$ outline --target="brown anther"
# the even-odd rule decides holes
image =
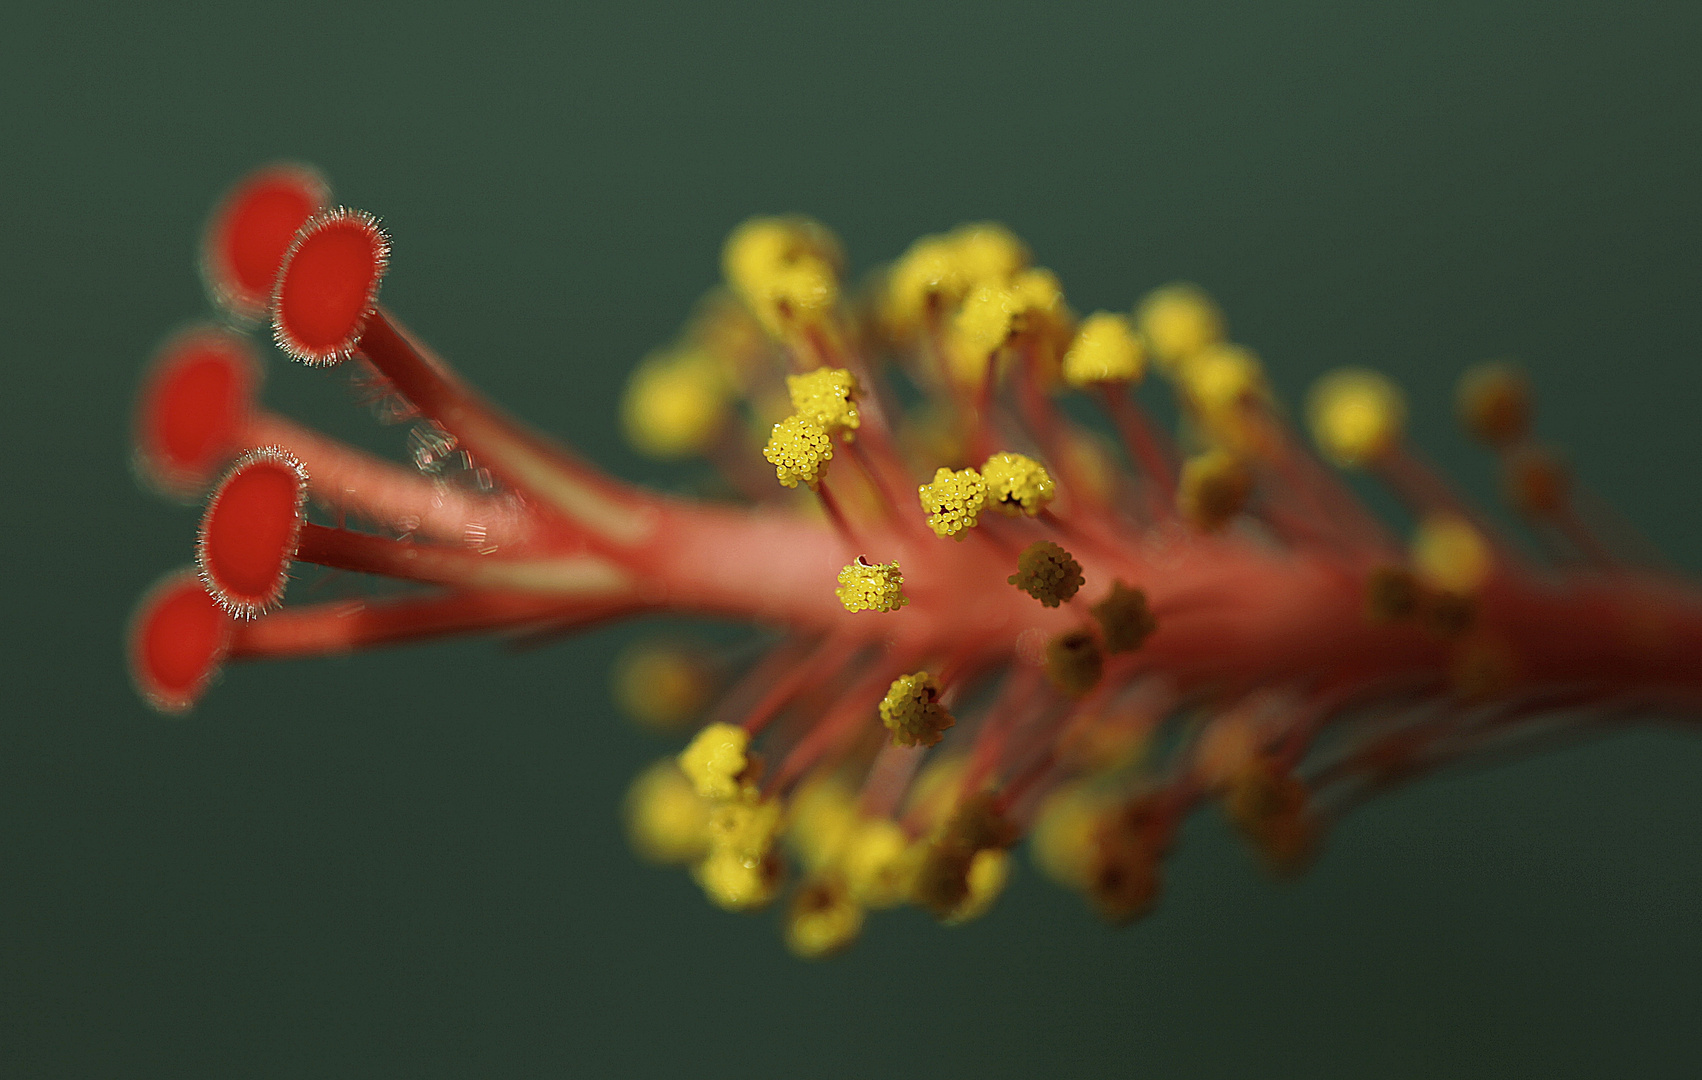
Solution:
[[[1090,611],[1099,624],[1106,651],[1110,653],[1129,652],[1138,649],[1158,627],[1143,590],[1132,588],[1119,580],[1114,582],[1111,591],[1105,599],[1091,607]]]
[[[935,840],[929,845],[913,886],[912,899],[938,917],[946,917],[959,908],[967,897],[969,871],[976,854],[982,850],[1007,848],[1019,838],[1018,829],[997,811],[993,794],[984,792],[964,798]]]
[[[1541,447],[1521,446],[1506,456],[1503,466],[1503,484],[1506,497],[1518,512],[1530,519],[1550,519],[1564,510],[1569,502],[1570,472],[1554,453]]]
[[[1306,869],[1315,853],[1319,830],[1317,821],[1311,810],[1309,789],[1299,778],[1268,761],[1253,763],[1225,792],[1224,809],[1229,818],[1257,848],[1269,870],[1280,876],[1292,876]]]
[[[1421,598],[1421,613],[1424,626],[1432,633],[1439,637],[1450,640],[1459,638],[1471,629],[1476,619],[1476,604],[1470,597],[1444,592],[1426,592]]]
[[[1100,645],[1092,633],[1086,630],[1072,630],[1053,638],[1046,646],[1045,670],[1050,681],[1060,690],[1074,697],[1084,697],[1097,685],[1103,673],[1104,657]]]
[[[1397,566],[1382,566],[1371,571],[1366,584],[1366,617],[1374,624],[1391,624],[1409,620],[1418,611],[1420,599],[1420,586],[1414,574],[1406,568]]]
[[[1064,548],[1052,541],[1041,540],[1024,549],[1018,557],[1018,571],[1007,579],[1009,583],[1026,592],[1047,607],[1057,607],[1073,598],[1084,582],[1080,564]]]
[[[1530,386],[1523,373],[1508,363],[1486,363],[1470,369],[1460,380],[1457,393],[1457,406],[1460,422],[1473,437],[1490,446],[1505,447],[1525,437],[1529,427],[1532,407]]]
[[[1125,925],[1149,913],[1155,905],[1161,888],[1160,864],[1172,840],[1173,822],[1152,796],[1133,799],[1102,818],[1095,829],[1086,885],[1088,896],[1104,919],[1116,925]]]

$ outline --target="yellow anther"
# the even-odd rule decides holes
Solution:
[[[838,861],[859,826],[859,820],[855,793],[837,777],[829,776],[812,780],[801,788],[790,801],[786,825],[788,842],[801,858],[805,866],[813,870]]]
[[[1057,607],[1071,599],[1081,587],[1084,581],[1080,565],[1068,552],[1055,542],[1042,540],[1024,549],[1018,556],[1018,571],[1007,579],[1009,583],[1026,592],[1047,607]]]
[[[915,827],[923,834],[943,825],[959,804],[968,762],[963,754],[941,756],[936,755],[923,767],[912,786],[906,809],[906,818],[916,823]]]
[[[753,786],[740,788],[733,797],[718,802],[712,807],[706,829],[708,852],[695,868],[694,875],[708,896],[717,904],[732,911],[750,910],[768,904],[777,890],[783,866],[773,848],[781,823],[781,806],[777,801],[761,799]]]
[[[1238,456],[1224,449],[1217,448],[1189,458],[1183,465],[1176,495],[1178,510],[1186,520],[1202,531],[1213,532],[1220,530],[1243,509],[1251,492],[1252,477]]]
[[[1426,517],[1420,522],[1412,543],[1412,555],[1415,569],[1422,581],[1439,590],[1459,597],[1475,594],[1489,576],[1493,565],[1493,558],[1488,544],[1478,529],[1457,514],[1440,512]]]
[[[800,217],[750,219],[732,233],[723,250],[723,272],[731,288],[742,298],[772,336],[785,337],[798,328],[819,324],[831,313],[838,300],[838,274],[843,260],[837,240],[819,223]]]
[[[1048,642],[1045,654],[1045,672],[1055,687],[1074,697],[1083,697],[1097,685],[1103,672],[1104,658],[1100,645],[1092,634],[1083,630],[1066,631]]]
[[[856,402],[859,387],[855,376],[847,369],[821,368],[805,374],[788,376],[786,380],[791,402],[796,414],[812,421],[825,430],[830,436],[856,430],[860,425],[860,417]]]
[[[644,641],[632,644],[621,653],[614,666],[612,680],[615,699],[628,715],[648,727],[663,731],[678,730],[699,715],[716,688],[717,680],[713,667],[699,650],[663,641]]]
[[[1528,433],[1532,408],[1531,390],[1527,377],[1514,366],[1504,363],[1486,363],[1468,370],[1458,383],[1457,406],[1461,423],[1473,437],[1491,446],[1504,447],[1522,440]]]
[[[764,450],[764,457],[775,466],[779,483],[788,488],[796,487],[800,481],[814,489],[833,454],[831,440],[825,430],[811,419],[794,414],[774,426],[769,440]]]
[[[772,855],[758,860],[746,860],[731,850],[714,847],[707,856],[694,867],[693,875],[708,897],[719,906],[730,911],[739,912],[759,909],[772,901],[778,889],[783,870],[779,860]]]
[[[742,728],[724,723],[714,723],[703,728],[677,759],[680,769],[691,782],[699,795],[712,800],[731,800],[740,794],[738,778],[748,764],[747,752],[750,737]]]
[[[948,348],[953,373],[960,383],[972,387],[979,385],[986,376],[987,367],[996,353],[1018,329],[1018,317],[1024,307],[1024,299],[1006,284],[983,284],[972,290],[965,298],[951,326]]]
[[[1135,321],[1149,348],[1154,361],[1164,372],[1175,373],[1197,353],[1224,340],[1225,334],[1224,320],[1217,306],[1205,292],[1192,284],[1178,283],[1160,288],[1147,295],[1135,308]]]
[[[880,818],[861,821],[847,839],[840,864],[853,898],[869,909],[888,908],[900,904],[910,892],[922,850],[920,845],[912,844],[902,828],[891,820]]]
[[[728,417],[732,389],[720,362],[705,352],[689,349],[651,355],[633,371],[622,401],[622,424],[628,441],[640,451],[654,457],[669,459],[684,457],[706,450],[723,428]]]
[[[803,883],[794,895],[787,915],[785,937],[788,948],[801,959],[821,959],[838,953],[853,943],[860,933],[864,919],[864,911],[850,895],[843,882],[830,877]]]
[[[888,274],[883,309],[884,321],[895,340],[909,340],[924,324],[949,312],[978,284],[1008,282],[1027,266],[1028,254],[1022,243],[1002,227],[992,224],[963,225],[949,234],[922,237],[901,257]]]
[[[1062,374],[1067,384],[1078,389],[1105,383],[1138,383],[1144,374],[1146,359],[1145,347],[1126,317],[1105,312],[1096,312],[1083,321],[1063,361]]]
[[[1050,795],[1041,806],[1031,834],[1030,854],[1034,862],[1049,878],[1066,887],[1086,888],[1093,863],[1096,832],[1104,800],[1082,785],[1069,785]]]
[[[1327,458],[1341,466],[1363,465],[1379,458],[1400,440],[1405,422],[1405,406],[1403,396],[1395,384],[1381,374],[1362,368],[1343,368],[1326,375],[1314,385],[1308,399],[1308,418],[1315,442]]]
[[[624,801],[623,814],[630,843],[641,856],[650,861],[665,864],[682,864],[691,862],[702,856],[708,847],[708,824],[712,804],[698,795],[674,759],[663,759],[642,772],[630,785]]]
[[[965,895],[957,905],[940,918],[945,925],[960,925],[979,918],[987,912],[1002,892],[1009,878],[1010,868],[1009,852],[1003,850],[983,849],[975,853],[969,863],[965,878]]]
[[[871,565],[860,555],[857,561],[844,567],[838,575],[839,586],[835,593],[847,610],[852,612],[863,611],[892,612],[908,604],[908,599],[902,592],[903,579],[897,562]]]
[[[922,507],[929,514],[928,523],[937,536],[962,538],[964,531],[975,526],[987,500],[987,486],[981,474],[972,467],[956,471],[940,466],[932,482],[919,486],[919,496]]]
[[[782,806],[777,800],[760,798],[754,787],[741,788],[736,798],[716,802],[711,808],[706,830],[711,848],[733,852],[742,859],[753,862],[768,856],[779,833],[782,821]]]
[[[1129,587],[1119,580],[1113,583],[1112,589],[1105,599],[1089,609],[1099,624],[1106,651],[1113,653],[1135,651],[1158,626],[1143,590]]]
[[[1233,422],[1243,403],[1267,396],[1262,366],[1254,353],[1242,346],[1222,343],[1209,346],[1193,354],[1177,374],[1191,404],[1209,424]]]
[[[930,673],[924,671],[896,678],[879,705],[879,713],[884,724],[891,732],[895,745],[932,747],[942,739],[944,731],[954,726],[955,720],[939,702],[940,686]]]
[[[986,486],[989,505],[1010,516],[1036,515],[1055,499],[1056,486],[1051,476],[1040,463],[1024,455],[1011,452],[998,452],[989,457],[980,470]]]

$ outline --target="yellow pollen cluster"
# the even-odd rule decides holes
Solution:
[[[729,237],[723,252],[723,270],[727,281],[772,336],[783,339],[797,329],[820,324],[831,314],[839,299],[839,271],[844,262],[837,239],[821,224],[802,217],[758,218],[745,222]]]
[[[916,241],[888,273],[882,313],[889,334],[897,341],[910,340],[931,320],[955,307],[979,284],[1008,282],[1028,266],[1029,254],[1022,242],[1000,225],[983,223],[962,226],[948,234],[929,236]]]
[[[1007,579],[1009,583],[1026,592],[1047,607],[1056,607],[1074,597],[1084,582],[1080,564],[1056,542],[1042,540],[1035,543],[1023,550],[1018,559],[1018,571]]]
[[[612,687],[616,700],[627,714],[645,726],[661,731],[679,731],[702,711],[715,691],[718,682],[711,662],[699,650],[663,641],[638,642],[623,651],[614,665]]]
[[[769,903],[777,890],[782,868],[772,848],[781,828],[781,806],[777,801],[760,799],[753,788],[746,788],[733,799],[718,803],[712,810],[707,827],[708,851],[693,873],[709,898],[725,909],[735,911],[751,910]]]
[[[673,759],[662,759],[638,776],[627,791],[623,815],[631,845],[648,861],[665,864],[691,863],[701,857],[708,848],[708,828],[712,804],[699,795]]]
[[[822,959],[842,951],[855,941],[861,930],[865,911],[853,898],[843,881],[830,877],[802,884],[794,896],[788,914],[785,931],[787,945],[794,954],[803,959]]]
[[[1267,396],[1262,366],[1254,352],[1238,345],[1219,344],[1208,347],[1193,355],[1178,372],[1180,383],[1190,403],[1216,437],[1234,439],[1240,435],[1240,408],[1244,402]]]
[[[764,451],[764,457],[775,466],[779,483],[788,488],[796,487],[800,481],[814,489],[833,454],[831,440],[822,426],[807,417],[792,415],[775,425]]]
[[[983,283],[967,294],[952,324],[948,350],[954,377],[964,386],[977,386],[986,377],[988,366],[999,349],[1018,334],[1056,338],[1061,334],[1066,342],[1073,319],[1065,303],[1059,281],[1050,271],[1030,268],[1005,283]]]
[[[897,562],[871,565],[860,557],[858,561],[843,568],[838,575],[839,587],[835,593],[847,610],[852,612],[865,611],[892,612],[908,604],[908,598],[902,593],[903,578]]]
[[[1476,592],[1490,575],[1493,562],[1488,543],[1473,525],[1456,514],[1443,512],[1427,516],[1420,522],[1412,543],[1412,554],[1415,570],[1424,582],[1443,592],[1459,596],[1468,596]]]
[[[989,457],[982,467],[981,475],[986,485],[988,499],[993,506],[1009,516],[1036,515],[1055,498],[1055,482],[1044,467],[1031,458],[1013,452],[999,452]]]
[[[932,675],[925,671],[896,678],[878,707],[883,724],[892,732],[894,745],[933,747],[956,722],[939,702],[940,687]]]
[[[895,822],[884,818],[862,820],[848,838],[842,856],[842,868],[853,897],[867,909],[889,908],[901,904],[909,894],[921,851]]]
[[[1188,459],[1183,466],[1176,495],[1178,510],[1186,520],[1202,531],[1213,532],[1220,530],[1243,509],[1251,492],[1252,478],[1246,467],[1236,455],[1222,449],[1213,449]]]
[[[788,376],[786,380],[791,402],[796,414],[818,424],[829,436],[856,430],[860,425],[860,416],[855,401],[859,389],[855,376],[847,369],[821,368],[805,374]]]
[[[747,754],[749,736],[742,728],[724,723],[716,723],[705,726],[678,757],[679,767],[701,797],[714,800],[729,800],[740,794],[738,778],[748,765]]]
[[[1358,368],[1344,368],[1328,374],[1315,385],[1308,399],[1308,417],[1315,441],[1326,456],[1338,465],[1351,466],[1366,464],[1382,456],[1400,439],[1405,419],[1405,405],[1400,391],[1392,381],[1375,372]]]
[[[1225,328],[1222,314],[1207,294],[1192,284],[1178,283],[1155,290],[1142,300],[1135,312],[1136,323],[1151,352],[1153,360],[1165,372],[1174,374],[1197,353],[1224,340]]]
[[[970,468],[955,471],[941,466],[936,472],[933,481],[918,488],[922,508],[928,513],[928,524],[939,538],[951,536],[961,540],[965,530],[975,526],[987,499],[987,484],[977,470]]]
[[[1145,371],[1146,349],[1127,318],[1107,312],[1096,312],[1084,320],[1063,362],[1062,374],[1067,385],[1079,389],[1103,383],[1138,383]]]
[[[727,421],[733,391],[720,362],[703,351],[688,349],[651,355],[634,370],[623,397],[621,419],[627,439],[638,450],[655,458],[674,459],[701,452],[712,443]]]

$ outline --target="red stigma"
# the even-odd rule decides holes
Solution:
[[[170,713],[185,712],[195,704],[227,653],[232,619],[207,592],[192,571],[182,571],[166,577],[143,600],[131,627],[129,650],[132,677],[143,697],[155,708]]]
[[[214,494],[203,517],[197,555],[206,588],[229,613],[250,619],[280,603],[302,524],[302,510],[307,480],[304,468],[292,456],[274,447],[252,451],[237,462]]]
[[[272,299],[275,339],[281,348],[295,358],[311,364],[332,364],[348,357],[356,347],[370,315],[388,259],[388,239],[372,217],[358,211],[338,209],[317,216],[302,227],[284,260]]]
[[[325,207],[329,197],[329,187],[318,173],[303,166],[286,164],[263,167],[235,186],[210,221],[204,240],[203,266],[216,299],[232,311],[246,318],[259,318],[265,311],[281,266],[292,241],[305,222]]]
[[[203,490],[238,447],[262,373],[246,339],[216,327],[197,327],[172,338],[160,351],[143,382],[135,424],[139,463],[150,480],[172,494],[189,495]]]

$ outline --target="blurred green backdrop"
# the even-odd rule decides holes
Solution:
[[[484,642],[233,671],[191,719],[167,722],[142,708],[124,681],[118,640],[132,598],[159,572],[187,561],[194,515],[141,494],[126,473],[128,404],[139,362],[167,330],[205,311],[192,261],[200,219],[225,184],[258,162],[292,156],[324,167],[342,199],[382,214],[397,240],[386,300],[497,399],[624,475],[670,482],[620,446],[611,410],[628,365],[669,336],[714,273],[721,236],[749,213],[806,210],[838,228],[860,267],[893,256],[915,235],[979,217],[1008,221],[1062,277],[1077,309],[1121,308],[1152,284],[1184,276],[1210,287],[1290,396],[1336,363],[1376,363],[1409,385],[1418,440],[1477,490],[1489,469],[1448,427],[1449,387],[1462,365],[1493,355],[1522,356],[1543,393],[1542,429],[1683,567],[1702,569],[1695,299],[1701,277],[1702,7],[1493,2],[1406,5],[1136,4],[577,6],[42,5],[10,16],[0,51],[0,328],[10,457],[0,778],[0,1075],[100,1077],[554,1076],[1702,1076],[1701,739],[1640,733],[1405,790],[1347,821],[1310,877],[1268,884],[1211,813],[1189,827],[1159,915],[1119,933],[1026,869],[991,917],[956,931],[907,914],[876,920],[852,955],[815,967],[788,958],[771,919],[714,912],[683,875],[644,868],[623,850],[615,810],[627,777],[667,748],[614,716],[603,674],[627,627],[519,657]],[[326,375],[271,363],[270,402],[372,446],[396,447]]]

